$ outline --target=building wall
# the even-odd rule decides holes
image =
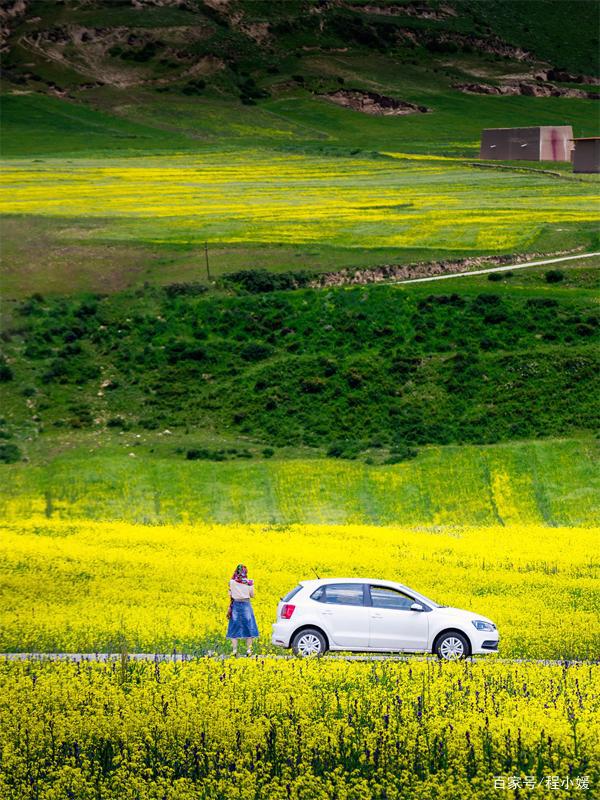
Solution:
[[[575,148],[573,156],[573,172],[586,173],[600,173],[600,138],[593,140],[583,140],[575,141]]]
[[[571,152],[573,148],[573,132],[571,126],[545,126],[540,128],[540,154],[541,160],[567,162],[571,161]]]
[[[480,158],[495,160],[539,160],[540,154],[540,139],[539,128],[486,129],[482,133]]]
[[[480,158],[493,160],[570,161],[573,134],[571,126],[543,126],[539,127],[494,129],[485,129],[482,133],[480,152]]]

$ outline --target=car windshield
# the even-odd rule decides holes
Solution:
[[[430,598],[424,595],[417,593],[413,591],[412,593],[416,595],[416,599],[421,600],[433,607],[438,608],[445,608],[449,606],[437,603]]]

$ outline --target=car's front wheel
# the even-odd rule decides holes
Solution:
[[[327,649],[327,643],[322,633],[316,629],[309,628],[301,631],[294,636],[292,642],[292,649],[295,655],[306,657],[323,655]]]
[[[434,650],[440,659],[449,660],[456,660],[464,658],[469,655],[469,645],[467,639],[461,634],[455,631],[451,631],[439,637]]]

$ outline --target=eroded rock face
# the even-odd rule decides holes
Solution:
[[[570,73],[567,71],[555,68],[548,70],[545,77],[548,80],[553,81],[575,83],[594,85],[600,85],[600,78],[598,77]]]
[[[580,89],[558,87],[553,84],[540,82],[534,83],[520,81],[513,83],[507,83],[499,86],[483,83],[454,84],[453,87],[465,93],[474,94],[499,95],[517,95],[535,97],[562,97],[588,99],[600,99],[600,94]]]
[[[19,18],[25,15],[28,9],[28,0],[5,0],[0,6],[0,52],[4,52],[6,47],[6,43],[11,33],[13,25],[17,22]]]
[[[373,92],[365,92],[357,90],[338,90],[338,91],[320,96],[338,105],[368,114],[390,116],[417,113],[426,113],[431,110],[424,106],[420,106]]]
[[[381,6],[375,4],[362,6],[349,6],[354,10],[359,10],[364,13],[385,16],[411,16],[419,19],[434,20],[442,20],[451,17],[457,16],[456,10],[445,4],[441,4],[437,8],[433,8],[425,2],[415,2],[410,4]]]

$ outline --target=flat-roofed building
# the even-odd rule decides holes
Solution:
[[[562,126],[542,126],[518,128],[508,128],[484,129],[481,136],[480,158],[494,160],[562,161],[569,162],[571,157],[573,134],[571,125]]]
[[[584,137],[574,139],[573,164],[573,172],[578,173],[600,173],[600,137]]]

